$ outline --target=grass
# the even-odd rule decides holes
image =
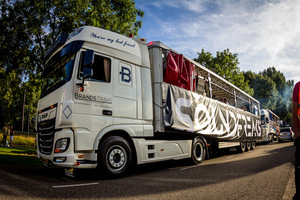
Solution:
[[[36,148],[16,147],[9,147],[11,148],[5,147],[0,147],[0,165],[41,165],[41,161],[36,157]]]
[[[17,133],[14,135],[13,146],[9,147],[5,147],[1,146],[0,149],[0,165],[42,165],[41,161],[36,157],[36,152],[35,135],[32,135],[20,134]],[[0,142],[2,142],[3,135],[1,133],[0,138]],[[10,143],[9,137],[8,135],[7,139]]]
[[[34,147],[36,146],[35,141],[36,136],[34,135],[30,135],[18,133],[16,133],[14,134],[13,145],[16,146],[21,146],[30,147]],[[2,142],[3,136],[1,133],[0,138],[0,142]],[[10,138],[11,137],[7,136],[7,140],[10,144]]]

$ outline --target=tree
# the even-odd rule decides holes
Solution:
[[[284,91],[284,87],[286,86],[286,80],[284,75],[279,71],[277,71],[275,67],[270,67],[268,68],[262,72],[261,73],[262,75],[270,77],[275,83],[276,84],[276,88],[280,93],[282,95]]]
[[[270,109],[276,114],[283,120],[288,123],[291,123],[292,94],[294,82],[290,80],[286,81],[285,76],[279,71],[277,71],[275,67],[270,67],[265,70],[257,74],[251,71],[243,72],[245,79],[249,82],[249,86],[254,89],[253,97],[259,100],[261,104],[261,108],[266,109]]]
[[[0,82],[1,86],[0,95],[0,122],[16,120],[19,119],[20,112],[15,112],[22,110],[23,94],[25,87],[27,88],[27,94],[35,97],[26,99],[27,105],[32,105],[29,107],[36,107],[37,100],[40,93],[41,80],[39,81],[43,72],[45,64],[44,56],[51,43],[58,39],[61,32],[70,33],[76,28],[85,25],[95,26],[123,34],[133,33],[134,35],[138,35],[138,30],[142,25],[143,11],[135,8],[135,4],[133,0],[71,0],[67,1],[63,0],[58,0],[54,1],[50,0],[41,1],[31,0],[7,0],[0,2],[0,27],[1,31],[0,40]],[[32,109],[31,117],[34,115],[33,110]],[[26,86],[23,82],[28,82]]]
[[[270,108],[268,109],[273,110],[276,108],[276,104],[278,97],[279,94],[276,88],[276,84],[275,83],[272,79],[267,76],[264,76],[260,74],[256,74],[250,71],[243,74],[246,80],[249,80],[249,85],[254,91],[253,97],[259,101],[260,101],[260,104],[261,108]]]
[[[214,58],[210,52],[206,52],[202,49],[201,53],[198,52],[198,58],[195,58],[194,60],[217,74],[235,85],[246,92],[251,95],[253,94],[253,90],[248,86],[248,82],[246,81],[245,81],[243,73],[240,71],[239,66],[238,68],[239,62],[237,56],[239,55],[231,53],[228,48],[227,49],[221,52],[217,52],[215,57]]]

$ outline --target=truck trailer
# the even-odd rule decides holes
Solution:
[[[112,176],[123,176],[136,164],[142,164],[168,160],[189,159],[197,165],[216,151],[223,148],[236,147],[242,152],[255,148],[255,141],[261,138],[260,113],[260,103],[249,95],[212,71],[170,48],[158,41],[147,43],[145,39],[137,37],[128,37],[102,29],[88,26],[84,26],[67,35],[63,34],[49,49],[45,55],[46,65],[44,76],[44,84],[39,102],[36,124],[37,134],[37,155],[46,165],[50,163],[65,168],[67,173],[72,173],[74,169],[97,168],[104,174]]]

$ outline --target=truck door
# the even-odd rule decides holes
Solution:
[[[113,120],[122,120],[122,122],[116,122],[116,124],[120,124],[128,123],[132,123],[132,119],[137,119],[137,98],[136,73],[136,69],[135,65],[119,60],[115,60],[114,75],[114,100],[113,98],[114,103],[113,114],[116,118]],[[125,121],[129,119],[126,123]]]
[[[89,119],[85,123],[87,124],[91,123],[96,120],[104,126],[107,126],[113,122],[111,118],[112,114],[113,102],[113,84],[111,78],[111,67],[113,63],[113,59],[95,52],[94,61],[93,65],[91,67],[93,70],[93,76],[84,82],[84,89],[85,90],[81,91],[81,87],[77,85],[75,88],[74,97],[75,109],[77,113],[86,115],[82,115],[82,121],[85,116]],[[77,77],[77,82],[81,83],[83,78],[82,74],[84,66],[83,66],[85,51],[81,52],[78,74]],[[102,125],[97,124],[98,128]],[[91,118],[93,116],[98,118]],[[103,117],[101,119],[98,117]]]

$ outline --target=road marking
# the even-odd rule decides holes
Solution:
[[[182,168],[179,170],[188,170],[189,169],[198,167],[198,165],[194,165],[195,166],[185,167],[187,168]]]
[[[58,188],[73,187],[78,187],[85,186],[96,185],[100,183],[87,183],[85,184],[80,184],[66,185],[52,186],[54,188]]]

